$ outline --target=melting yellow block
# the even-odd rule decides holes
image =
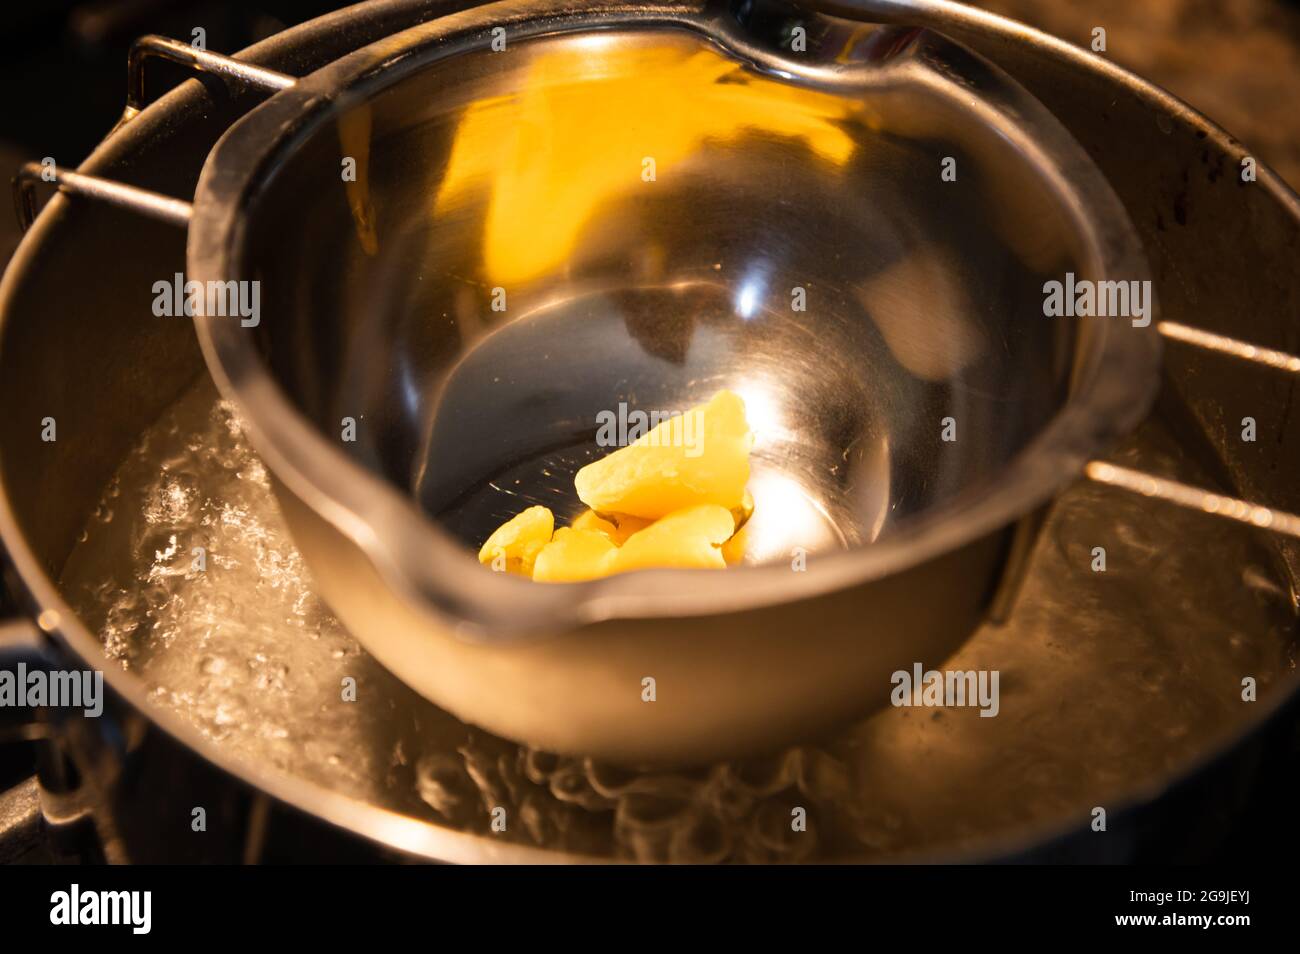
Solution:
[[[755,507],[754,499],[751,493],[747,490],[745,490],[741,504],[737,507],[733,507],[731,511],[737,533],[738,535],[748,522],[752,515]]]
[[[576,530],[592,531],[600,533],[613,541],[619,532],[616,523],[602,517],[591,510],[586,510],[572,521],[572,528]]]
[[[479,562],[543,582],[574,582],[643,568],[723,568],[744,558],[745,544],[743,528],[754,511],[754,498],[744,489],[749,477],[748,457],[753,441],[742,400],[730,391],[720,391],[708,402],[664,422],[631,445],[583,468],[574,479],[580,498],[591,508],[577,517],[570,528],[555,529],[552,512],[542,506],[532,506],[499,528],[480,549]]]
[[[720,547],[734,534],[735,526],[730,510],[715,504],[704,504],[673,513],[630,536],[621,548],[616,550],[610,566],[611,572],[624,572],[638,569],[664,567],[722,569],[727,565]]]
[[[652,521],[623,514],[610,514],[603,517],[591,510],[586,510],[574,520],[572,525],[574,529],[592,530],[604,534],[616,545],[621,546],[628,537],[650,525]]]
[[[537,505],[523,511],[497,529],[483,545],[479,552],[479,560],[482,565],[528,577],[533,576],[534,562],[543,547],[551,540],[554,528],[554,520],[552,512],[544,506]]]
[[[747,527],[740,527],[726,543],[720,548],[725,561],[728,566],[736,565],[742,563],[747,549]]]
[[[713,504],[728,510],[743,508],[753,437],[746,420],[743,399],[726,389],[715,394],[708,402],[662,422],[632,444],[582,468],[574,480],[580,500],[599,514],[622,514],[652,520],[695,506]]]
[[[543,547],[537,556],[533,569],[533,580],[541,582],[574,582],[608,575],[615,555],[619,550],[606,534],[594,529],[562,528],[555,532],[553,539]]]

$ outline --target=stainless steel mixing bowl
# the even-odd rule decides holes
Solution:
[[[240,403],[322,595],[379,660],[418,690],[464,719],[547,748],[637,763],[704,759],[802,737],[885,702],[895,670],[939,663],[971,633],[1003,581],[1015,523],[1076,476],[1083,462],[1143,417],[1156,387],[1157,335],[1126,320],[1068,322],[1043,318],[1043,282],[1070,272],[1095,280],[1145,280],[1140,247],[1108,185],[1051,115],[988,63],[933,34],[811,18],[806,53],[783,50],[781,23],[735,17],[727,7],[613,7],[571,15],[531,2],[481,8],[396,36],[300,81],[237,124],[212,153],[197,191],[188,252],[191,279],[261,281],[265,319],[253,330],[224,317],[199,320],[200,339],[219,384]],[[482,570],[470,553],[496,525],[533,500],[573,514],[572,473],[594,455],[597,414],[622,402],[643,408],[684,408],[722,386],[745,395],[759,432],[755,486],[765,563],[720,575],[661,570],[566,586],[539,586]],[[359,156],[362,177],[341,183],[340,159]],[[504,26],[507,49],[492,50],[493,29]],[[356,442],[342,440],[346,417],[356,421]]]
[[[322,595],[374,656],[413,687],[463,719],[546,748],[633,763],[692,761],[768,747],[816,732],[885,702],[895,670],[938,665],[1015,584],[1017,558],[1032,545],[1038,510],[1096,454],[1142,419],[1158,385],[1157,331],[1126,319],[1045,319],[1043,283],[1058,278],[1144,282],[1146,265],[1130,224],[1106,181],[1050,113],[988,62],[929,31],[880,27],[752,5],[600,5],[573,12],[561,4],[505,2],[451,15],[366,47],[298,81],[192,53],[182,55],[278,93],[233,126],[209,156],[191,210],[162,203],[151,211],[189,223],[188,278],[202,283],[259,282],[261,320],[199,316],[199,338],[218,386],[237,401]],[[757,564],[719,575],[657,569],[583,584],[542,586],[483,571],[470,551],[500,522],[536,498],[571,516],[573,471],[593,456],[597,413],[617,407],[684,408],[722,386],[742,392],[756,423]]]

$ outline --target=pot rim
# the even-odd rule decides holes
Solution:
[[[896,526],[887,537],[866,547],[809,556],[807,572],[794,573],[782,565],[739,567],[718,575],[671,569],[646,570],[578,583],[539,587],[506,574],[486,573],[463,545],[424,514],[407,494],[350,457],[296,409],[270,373],[249,331],[228,318],[195,316],[201,348],[220,391],[240,409],[253,445],[284,487],[361,549],[389,588],[464,639],[499,644],[538,637],[609,619],[714,616],[811,598],[896,574],[997,531],[1038,508],[1081,474],[1083,465],[1144,419],[1158,389],[1161,346],[1154,323],[1137,329],[1126,319],[1092,319],[1086,364],[1077,364],[1071,393],[1062,408],[998,476]],[[748,43],[726,11],[707,3],[600,4],[574,12],[563,0],[505,0],[416,26],[333,61],[270,98],[231,126],[210,153],[196,190],[187,251],[189,276],[200,282],[237,280],[246,273],[244,257],[249,210],[295,146],[360,96],[394,83],[442,59],[488,45],[490,28],[509,25],[515,38],[631,26],[689,30],[760,67],[789,72],[798,68]],[[960,101],[1014,144],[1069,217],[1085,249],[1085,267],[1094,279],[1149,280],[1144,251],[1122,205],[1099,170],[1054,116],[1001,70],[977,57],[994,78],[980,100],[939,71],[908,70],[905,80],[921,80]],[[928,62],[956,48],[964,56],[977,56],[932,32],[916,33]]]

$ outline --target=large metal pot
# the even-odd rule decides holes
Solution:
[[[1150,314],[1073,322],[1042,319],[1043,284],[1055,277],[1150,286],[1136,239],[1107,183],[1047,111],[991,66],[936,35],[806,17],[807,50],[788,52],[755,9],[710,3],[567,8],[532,1],[489,5],[397,34],[287,85],[233,126],[207,159],[189,219],[186,277],[205,287],[261,282],[262,320],[198,317],[199,339],[219,387],[238,404],[323,596],[372,653],[413,688],[467,721],[533,745],[633,764],[701,761],[796,741],[884,703],[900,668],[939,665],[984,617],[1004,579],[1014,528],[1145,414],[1156,388],[1160,342]],[[605,408],[636,399],[651,408],[689,407],[720,387],[735,388],[784,424],[759,435],[758,518],[787,506],[792,487],[829,526],[779,525],[771,562],[720,575],[658,570],[565,586],[538,586],[481,570],[469,554],[521,498],[579,503],[568,488]],[[513,175],[550,179],[581,179],[566,208],[529,205]],[[661,154],[663,182],[649,199],[626,150]],[[510,295],[503,320],[483,300],[465,306],[466,281]],[[792,286],[819,289],[805,312],[785,303]],[[340,180],[340,153],[359,157],[360,179]],[[320,240],[285,242],[286,220]],[[955,184],[940,175],[946,155],[964,170]],[[346,420],[360,422],[361,441],[343,441]],[[1032,543],[1033,520],[1021,526],[1020,550]],[[502,150],[526,171],[493,165]],[[842,541],[819,554],[819,535]],[[965,436],[943,439],[949,419]],[[494,51],[494,30],[514,46]]]

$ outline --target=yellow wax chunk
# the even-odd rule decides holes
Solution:
[[[555,532],[553,539],[543,547],[537,556],[533,569],[533,580],[541,582],[571,582],[591,579],[607,575],[611,572],[611,563],[618,549],[606,534],[593,529],[562,528]]]
[[[572,521],[572,529],[600,532],[613,541],[620,531],[615,522],[602,517],[591,510],[586,510]]]
[[[620,546],[624,544],[630,536],[644,529],[652,524],[653,520],[622,514],[614,514],[610,516],[616,524],[616,533],[613,540]]]
[[[603,516],[587,509],[573,521],[572,528],[591,530],[605,534],[616,545],[621,546],[628,537],[650,525],[652,521],[623,514],[610,514]]]
[[[755,502],[751,493],[746,489],[740,505],[731,509],[736,531],[738,535],[752,516],[755,506]]]
[[[747,527],[741,527],[720,548],[725,561],[728,566],[740,564],[744,558],[747,547]]]
[[[719,391],[706,403],[663,421],[631,444],[580,469],[574,480],[579,497],[587,506],[601,514],[624,514],[653,521],[681,510],[709,503],[729,510],[742,507],[750,471],[748,458],[754,439],[746,420],[744,402],[733,391]]]
[[[637,569],[662,567],[723,569],[727,565],[720,547],[734,534],[734,523],[731,513],[724,507],[714,504],[704,504],[675,512],[631,535],[623,545],[616,550],[610,566],[610,572],[623,572]]]
[[[486,566],[531,578],[533,573],[534,561],[544,546],[551,540],[554,528],[554,520],[552,512],[544,506],[537,505],[523,511],[497,529],[483,545],[479,552],[479,562]]]

